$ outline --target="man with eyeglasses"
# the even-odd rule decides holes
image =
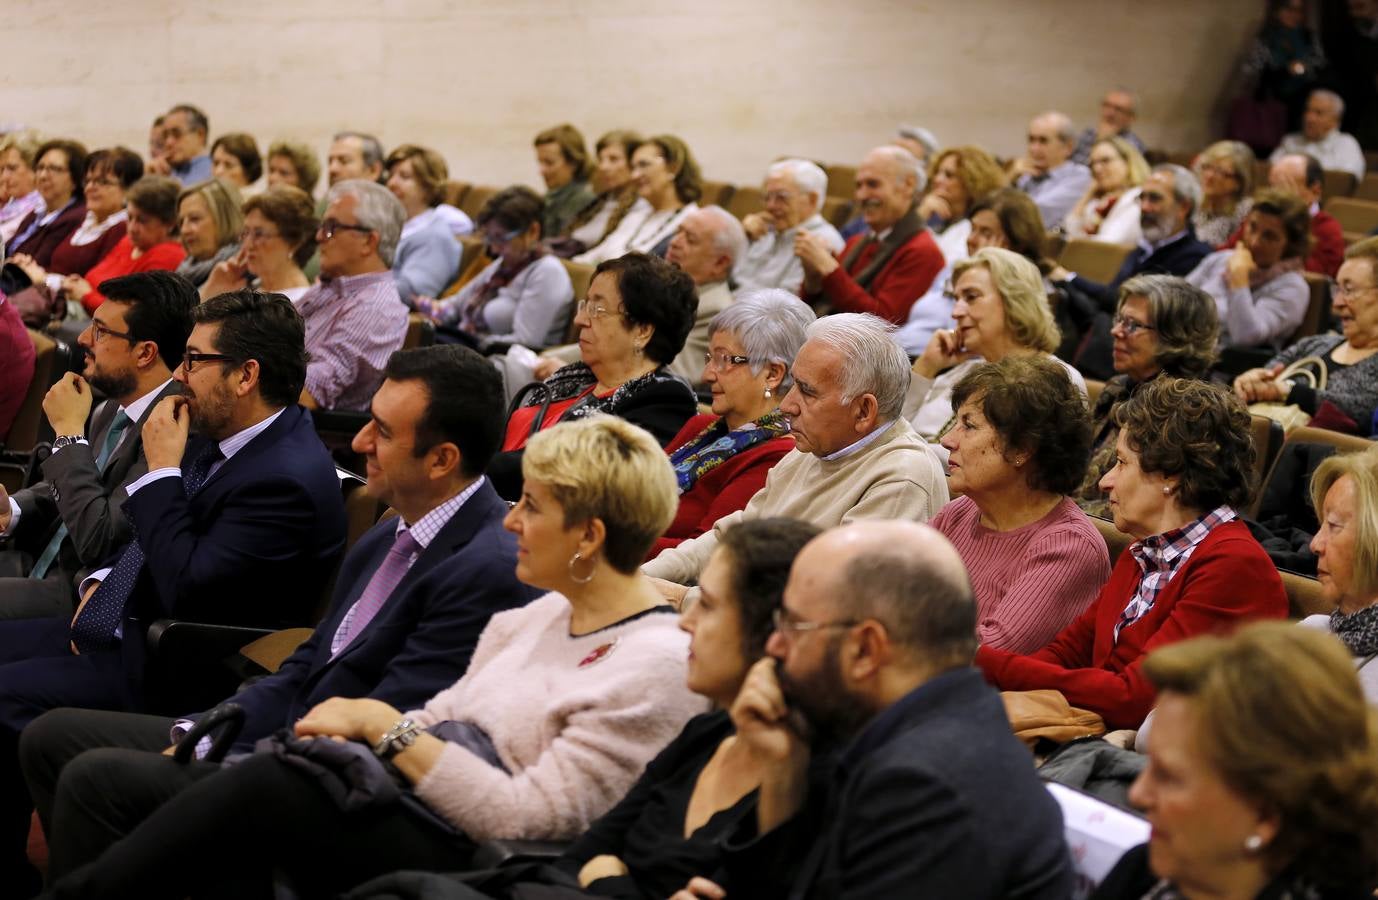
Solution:
[[[750,244],[735,266],[733,275],[739,290],[778,288],[797,294],[805,277],[803,265],[795,253],[795,234],[800,230],[818,236],[829,253],[836,255],[843,249],[844,240],[835,227],[821,216],[820,211],[827,191],[827,174],[814,163],[800,159],[789,159],[775,162],[768,168],[764,186],[764,211],[747,215],[742,221]]]
[[[742,257],[747,245],[747,237],[740,222],[720,206],[712,205],[698,209],[682,219],[666,253],[666,260],[690,276],[694,283],[698,301],[694,322],[681,351],[669,365],[669,370],[700,390],[707,388],[702,379],[704,354],[708,351],[708,328],[712,318],[728,306],[734,298],[727,281],[736,261]]]
[[[212,178],[212,162],[207,150],[209,123],[204,112],[191,104],[178,104],[163,116],[160,131],[163,155],[150,160],[148,173],[170,176],[186,187]]]
[[[912,522],[872,521],[834,527],[805,545],[792,566],[764,658],[752,667],[731,709],[738,747],[756,759],[765,775],[755,813],[725,838],[725,881],[716,892],[704,877],[691,880],[682,896],[778,897],[808,898],[857,897],[1065,898],[1071,895],[1073,873],[1057,804],[1040,782],[1027,749],[1012,735],[1000,696],[971,664],[976,647],[976,608],[968,575],[955,549],[935,530]]]
[[[82,375],[67,373],[48,391],[42,407],[56,436],[51,455],[41,464],[44,480],[8,498],[0,486],[0,535],[10,538],[10,549],[0,557],[0,619],[72,615],[76,602],[75,577],[104,561],[131,539],[131,526],[122,509],[128,485],[147,471],[140,428],[157,401],[182,391],[171,375],[181,360],[198,296],[188,281],[169,272],[151,272],[106,280],[106,299],[77,340],[86,358]],[[93,390],[109,399],[95,406]]]
[[[391,354],[403,346],[409,317],[390,270],[406,216],[402,203],[382,185],[362,179],[348,179],[334,184],[327,194],[325,215],[316,234],[319,249],[320,278],[296,303],[306,325],[306,349],[310,356],[300,402],[309,409],[364,411],[382,380],[382,372]]]
[[[1079,136],[1072,158],[1077,163],[1089,166],[1091,152],[1096,142],[1111,137],[1121,137],[1142,153],[1146,150],[1144,143],[1131,129],[1137,114],[1137,97],[1127,90],[1117,88],[1108,92],[1101,101],[1099,118],[1096,124],[1083,130]]]

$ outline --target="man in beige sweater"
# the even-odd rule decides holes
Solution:
[[[682,603],[718,541],[720,532],[742,520],[790,516],[826,528],[855,520],[892,518],[927,522],[949,498],[944,469],[933,449],[911,428],[900,412],[910,376],[908,357],[890,335],[891,326],[869,314],[835,314],[813,323],[791,369],[795,382],[779,407],[788,418],[797,447],[772,469],[765,484],[744,509],[720,519],[709,532],[668,549],[642,567],[672,603]]]

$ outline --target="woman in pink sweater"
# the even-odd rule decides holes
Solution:
[[[1091,440],[1089,415],[1081,392],[1073,385],[1062,365],[1046,357],[1006,357],[998,362],[981,364],[958,382],[953,392],[954,424],[941,440],[948,453],[950,491],[964,494],[947,504],[931,522],[957,549],[970,574],[978,606],[980,644],[1022,654],[1039,649],[1090,604],[1111,572],[1107,549],[1096,527],[1067,495],[1076,488],[1087,465]]]
[[[404,787],[401,799],[341,807],[310,775],[270,753],[258,753],[195,784],[161,807],[129,835],[54,886],[58,897],[179,897],[228,862],[239,879],[266,882],[273,869],[283,869],[313,895],[330,895],[370,877],[401,868],[452,870],[468,867],[475,841],[497,838],[572,839],[621,799],[651,759],[708,703],[685,688],[688,637],[638,566],[651,542],[667,526],[675,509],[675,479],[665,454],[651,435],[620,418],[597,416],[559,425],[533,436],[523,458],[524,490],[506,525],[518,537],[518,578],[551,591],[523,608],[497,614],[483,632],[465,677],[417,710],[405,714],[373,699],[331,699],[313,709],[295,725],[297,736],[360,742],[392,767]]]

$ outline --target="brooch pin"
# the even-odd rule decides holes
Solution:
[[[607,658],[612,652],[617,644],[617,640],[599,646],[592,651],[578,663],[578,668],[584,668],[598,663]]]

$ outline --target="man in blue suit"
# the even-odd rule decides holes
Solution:
[[[341,493],[334,467],[306,412],[296,404],[305,375],[304,325],[300,316],[283,295],[244,291],[221,295],[196,307],[183,361],[175,373],[184,393],[161,400],[145,419],[141,434],[148,473],[127,485],[126,513],[135,535],[110,564],[84,581],[74,617],[0,622],[0,883],[12,884],[11,867],[29,872],[13,849],[22,846],[27,806],[15,756],[20,729],[46,710],[68,706],[113,710],[143,709],[156,702],[162,685],[145,676],[148,662],[144,631],[150,621],[168,616],[214,623],[268,625],[303,621],[334,570],[343,548],[346,526]]]
[[[249,750],[253,742],[291,724],[320,702],[334,696],[375,698],[401,708],[415,708],[462,677],[482,629],[492,613],[525,603],[538,593],[515,579],[515,539],[501,527],[507,508],[482,473],[501,441],[504,409],[500,377],[490,363],[471,350],[455,345],[395,352],[371,406],[372,420],[354,439],[354,449],[366,457],[369,494],[399,511],[399,519],[380,522],[357,543],[344,562],[330,610],[311,637],[274,673],[231,697],[248,715],[233,751]],[[92,803],[140,811],[131,826],[171,795],[216,768],[205,761],[183,766],[148,751],[162,751],[189,720],[61,709],[44,716],[25,731],[20,755],[50,841],[54,874],[76,866],[122,835],[109,828],[118,819],[105,810],[94,816],[86,814]],[[84,751],[96,747],[125,748],[87,753],[64,773],[64,766]],[[401,548],[407,561],[389,564]]]

